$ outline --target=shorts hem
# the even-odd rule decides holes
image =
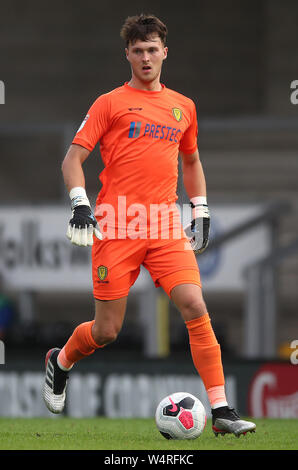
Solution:
[[[165,277],[167,277],[176,273],[180,273],[182,271],[193,271],[198,272],[198,273],[200,277],[200,272],[198,268],[194,267],[182,267],[184,268],[176,269],[174,270],[162,275],[155,280],[154,281],[155,285],[156,283],[158,288],[159,286],[159,281],[163,279]]]
[[[199,286],[201,288],[203,287],[199,281],[191,280],[182,280],[178,282],[172,284],[168,291],[170,293],[168,294],[170,297],[172,289],[175,287],[182,284],[191,284]]]
[[[105,293],[100,294],[100,295],[93,293],[93,296],[95,300],[116,300],[125,297],[127,297],[129,293],[129,291],[124,291],[120,293],[111,294]]]
[[[202,287],[199,270],[194,268],[190,268],[184,269],[186,268],[175,271],[162,276],[155,283],[156,287],[157,287],[161,286],[169,297],[171,296],[171,292],[173,289],[175,287],[182,284],[193,284],[199,286],[201,289]],[[167,283],[159,282],[163,280],[162,279],[180,272],[193,272],[197,273],[197,276],[190,276],[188,275],[180,277],[179,274],[178,274],[177,278],[174,278]]]

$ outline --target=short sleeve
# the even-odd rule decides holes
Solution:
[[[74,144],[78,144],[84,147],[90,151],[92,151],[100,139],[105,133],[109,129],[110,115],[110,105],[109,100],[107,94],[99,96],[93,104],[88,111],[75,136],[72,142]]]
[[[194,153],[197,149],[198,146],[197,143],[198,130],[197,115],[195,104],[192,101],[192,105],[190,115],[190,124],[189,126],[184,133],[184,134],[180,142],[179,149],[182,152],[186,154],[190,154]]]

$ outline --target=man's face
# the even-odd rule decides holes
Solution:
[[[168,48],[163,45],[158,35],[152,35],[145,41],[138,40],[133,44],[129,44],[127,49],[125,49],[127,58],[131,66],[133,75],[140,80],[144,82],[149,82],[153,81],[160,76],[163,61],[167,56]]]

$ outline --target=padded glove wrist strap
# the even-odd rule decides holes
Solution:
[[[71,201],[71,209],[73,210],[78,206],[84,205],[90,207],[90,203],[86,193],[85,188],[81,187],[75,187],[70,190],[69,194]]]

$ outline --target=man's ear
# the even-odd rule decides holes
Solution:
[[[167,57],[168,51],[168,47],[165,47],[164,50],[164,61]]]
[[[125,48],[125,51],[126,59],[128,59],[128,48]]]

